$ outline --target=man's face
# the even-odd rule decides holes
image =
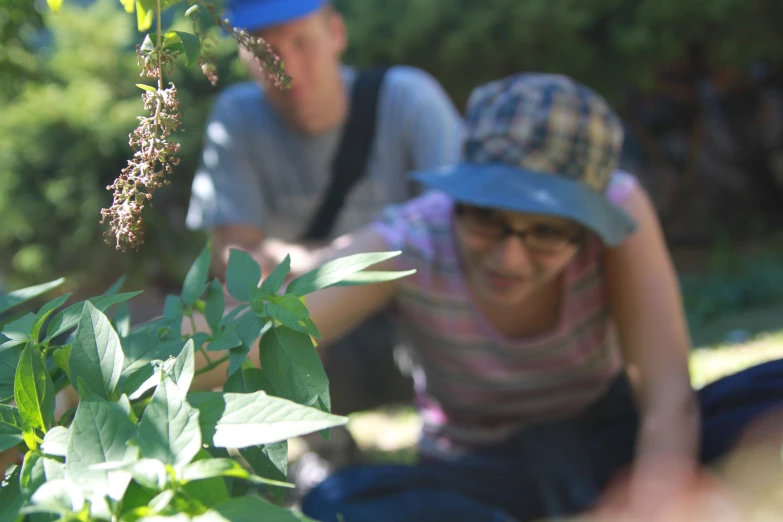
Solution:
[[[249,52],[242,50],[241,55],[244,61],[249,64],[253,77],[264,85],[268,98],[290,124],[302,132],[313,133],[323,130],[323,126],[335,123],[329,117],[335,110],[336,100],[342,93],[342,80],[340,74],[340,57],[346,46],[346,35],[342,17],[330,8],[325,8],[312,14],[284,24],[265,29],[255,34],[264,39],[284,62],[285,70],[292,78],[290,89],[283,90],[269,83]]]

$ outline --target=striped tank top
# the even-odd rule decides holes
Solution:
[[[397,282],[395,305],[403,330],[411,343],[417,401],[423,424],[420,451],[426,456],[445,457],[501,441],[532,424],[567,418],[577,414],[599,398],[622,368],[623,364],[602,278],[602,243],[593,236],[565,269],[559,321],[551,331],[531,338],[507,338],[492,328],[472,300],[461,270],[452,232],[453,200],[442,193],[431,191],[405,204],[389,207],[375,226],[392,249],[403,251],[396,259],[396,270],[416,269],[416,274]],[[614,174],[607,192],[608,198],[617,205],[629,194],[637,180],[629,174],[619,171]]]

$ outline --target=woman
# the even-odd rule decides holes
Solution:
[[[415,348],[417,401],[424,422],[418,466],[367,466],[340,471],[312,491],[301,504],[306,515],[318,520],[471,520],[531,520],[545,516],[568,515],[592,508],[616,472],[629,467],[628,508],[634,515],[654,514],[664,521],[697,475],[700,453],[698,400],[690,385],[687,359],[690,346],[676,277],[654,209],[634,176],[615,170],[622,140],[621,121],[598,94],[564,76],[520,74],[477,88],[469,101],[462,161],[453,167],[414,175],[433,191],[388,211],[380,222],[338,241],[335,257],[363,252],[399,250],[403,253],[378,269],[416,270],[415,275],[390,283],[328,289],[308,296],[308,306],[325,342],[338,338],[371,314],[393,303]]]

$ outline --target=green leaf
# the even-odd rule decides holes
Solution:
[[[189,403],[200,411],[200,423],[203,440],[217,447],[241,448],[277,442],[324,429],[345,424],[347,418],[333,415],[283,399],[269,396],[263,391],[244,394],[208,392],[193,393],[188,396]]]
[[[249,362],[241,366],[241,369],[228,378],[224,386],[224,392],[235,393],[251,393],[259,391],[263,391],[270,395],[274,395],[272,386],[262,370],[253,366]]]
[[[335,285],[350,276],[366,268],[397,256],[401,252],[380,253],[358,254],[334,260],[304,275],[293,280],[288,286],[286,292],[301,296]]]
[[[123,392],[130,395],[154,373],[151,363],[154,359],[164,361],[177,356],[181,353],[183,345],[181,339],[174,339],[160,342],[151,333],[136,330],[124,342],[125,364],[121,381]]]
[[[187,306],[191,306],[202,296],[208,285],[208,278],[211,259],[211,253],[208,245],[203,249],[190,268],[185,278],[181,294],[181,299]]]
[[[256,289],[261,275],[261,269],[259,264],[253,259],[251,255],[244,251],[231,248],[226,273],[226,284],[229,294],[237,300],[241,302],[249,302],[252,289]]]
[[[267,304],[267,311],[269,315],[285,326],[295,331],[320,338],[320,333],[314,323],[309,316],[309,312],[298,296],[291,294],[287,294],[283,296],[274,298],[275,299]]]
[[[66,300],[70,297],[71,292],[64,294],[44,305],[35,316],[33,323],[32,338],[34,342],[38,341],[41,330],[46,319],[58,308],[64,304]]]
[[[204,332],[198,332],[190,338],[194,343],[195,349],[200,349],[203,345],[209,341],[211,336]]]
[[[212,332],[216,332],[224,313],[225,307],[225,301],[222,286],[218,280],[214,279],[210,284],[208,289],[204,307],[204,316]]]
[[[147,31],[152,25],[154,18],[155,4],[155,0],[136,0],[137,24],[139,32]]]
[[[107,463],[119,463],[136,460],[139,448],[129,444],[136,436],[136,427],[120,404],[106,401],[93,393],[79,380],[76,385],[81,398],[70,431],[66,454],[66,478],[75,483],[88,492],[107,494],[113,499],[121,499],[130,479],[130,475],[125,472],[95,469],[96,465]]]
[[[24,423],[20,414],[17,408],[11,406],[0,404],[0,452],[13,447],[23,442]]]
[[[209,351],[220,351],[238,347],[242,344],[242,341],[233,329],[224,328],[219,330],[216,337],[207,345],[206,349]]]
[[[245,479],[257,484],[265,484],[283,487],[293,488],[295,485],[282,481],[272,480],[257,476],[250,473],[234,460],[229,458],[221,459],[212,458],[198,461],[187,465],[183,468],[180,479],[188,482],[207,479],[217,477],[229,477]]]
[[[41,352],[30,342],[23,350],[15,375],[14,396],[21,415],[24,420],[30,427],[46,431],[53,418],[55,407],[55,392],[53,383],[42,360]]]
[[[43,462],[43,455],[37,451],[28,451],[25,455],[24,461],[22,465],[20,477],[20,488],[23,495],[28,499],[46,480]]]
[[[25,501],[23,496],[19,487],[20,482],[19,477],[20,469],[18,468],[9,476],[7,476],[7,484],[0,488],[0,520],[5,521],[9,521],[22,520],[19,516],[19,512]],[[2,477],[0,477],[0,482],[2,482]]]
[[[122,287],[125,282],[126,277],[123,275],[108,288],[103,294],[104,296],[109,295],[113,295],[117,294]]]
[[[47,3],[51,10],[56,13],[59,12],[63,2],[63,0],[47,0]]]
[[[72,349],[72,345],[68,344],[57,349],[52,353],[52,357],[56,365],[65,372],[69,379],[71,378],[69,362]]]
[[[41,445],[41,449],[44,454],[56,456],[65,457],[67,450],[68,442],[70,435],[69,429],[62,426],[55,426],[47,432]]]
[[[349,276],[333,286],[354,286],[379,283],[397,280],[415,274],[417,270],[413,269],[414,270],[400,271],[361,271]]]
[[[29,300],[39,296],[59,286],[65,282],[64,277],[56,280],[41,284],[17,290],[4,295],[0,296],[0,314],[1,314],[12,308]]]
[[[185,344],[182,350],[175,360],[171,375],[178,388],[184,393],[188,392],[195,374],[195,365],[194,344],[192,340],[188,340]]]
[[[164,305],[163,313],[165,318],[170,319],[177,319],[181,320],[183,316],[182,302],[179,296],[168,295],[165,300]]]
[[[323,403],[328,411],[331,407],[329,391],[329,383],[320,358],[309,336],[283,327],[276,327],[265,334],[261,339],[260,348],[261,365],[272,384],[277,395],[301,404],[315,404],[319,401]]]
[[[205,479],[186,483],[183,488],[186,494],[193,498],[198,499],[200,504],[207,507],[211,507],[224,501],[230,498],[230,494],[226,485],[226,481],[220,476],[215,478]],[[207,460],[214,458],[207,449],[202,448],[193,461],[196,462]],[[228,458],[226,457],[217,457],[220,458]]]
[[[280,442],[267,444],[262,446],[256,446],[240,449],[240,453],[246,460],[256,474],[260,476],[269,478],[274,480],[283,481],[287,480],[288,456],[288,444],[286,440]]]
[[[128,13],[132,13],[134,12],[135,0],[120,0],[120,2],[123,6],[124,10]]]
[[[233,498],[215,506],[208,512],[194,518],[192,522],[256,522],[260,521],[269,522],[315,522],[298,512],[276,506],[256,496],[242,496],[244,497]]]
[[[131,460],[123,462],[113,462],[95,466],[91,469],[99,469],[105,471],[123,471],[129,473],[134,480],[140,485],[146,488],[157,491],[166,488],[170,478],[164,463],[155,459],[142,458],[138,460]],[[150,497],[141,504],[146,504]]]
[[[139,83],[135,84],[135,85],[139,88],[148,92],[157,92],[157,89],[153,86],[148,85]]]
[[[95,393],[101,397],[110,401],[114,400],[124,361],[124,356],[119,337],[106,316],[91,304],[87,302],[84,307],[72,345],[69,363],[72,381],[77,382],[80,377],[84,379],[85,384]]]
[[[261,288],[261,292],[266,295],[276,295],[280,289],[290,271],[290,256],[286,255],[285,259],[262,281]]]
[[[25,508],[24,513],[54,513],[61,514],[78,513],[84,508],[85,502],[84,496],[80,488],[75,484],[67,480],[61,479],[55,479],[42,484],[32,496],[31,500],[32,506]]]
[[[78,302],[57,313],[47,327],[47,334],[45,342],[64,333],[77,326],[82,314],[84,307],[84,302]],[[141,291],[112,295],[99,296],[88,300],[94,307],[103,312],[113,305],[124,302],[142,293]]]
[[[174,31],[179,38],[184,49],[184,53],[186,58],[186,66],[190,66],[198,61],[201,50],[201,43],[199,39],[196,35],[187,32],[179,31]]]
[[[126,303],[120,303],[118,307],[114,318],[114,322],[117,333],[121,338],[125,338],[130,334],[131,326],[131,322],[130,311]]]
[[[60,458],[44,456],[43,460],[42,458],[46,479],[47,481],[63,479],[65,478],[65,471],[64,458]]]
[[[13,346],[0,348],[0,402],[5,402],[14,397],[14,387],[15,377],[18,365],[23,349],[21,346]]]
[[[17,345],[18,344],[23,344],[33,339],[32,336],[35,318],[35,314],[29,313],[9,323],[3,328],[2,333],[4,335],[12,342],[7,342],[3,344],[4,348]]]
[[[139,424],[139,446],[143,457],[156,459],[170,465],[177,466],[189,463],[199,451],[201,447],[201,440],[199,424],[199,412],[185,402],[185,390],[181,390],[169,376],[164,376],[152,397]]]

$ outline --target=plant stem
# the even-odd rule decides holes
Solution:
[[[222,364],[229,359],[228,354],[196,371],[195,374],[197,376],[208,372],[214,369]]]
[[[154,131],[153,138],[150,143],[150,153],[152,153],[158,134],[158,129],[160,122],[160,114],[162,106],[161,92],[163,89],[163,78],[164,68],[162,62],[162,37],[161,0],[156,0],[156,47],[158,75],[157,84],[158,96],[156,106],[156,111],[154,117]]]
[[[207,352],[203,346],[199,348],[199,350],[207,361],[208,365],[210,365],[213,363]]]

